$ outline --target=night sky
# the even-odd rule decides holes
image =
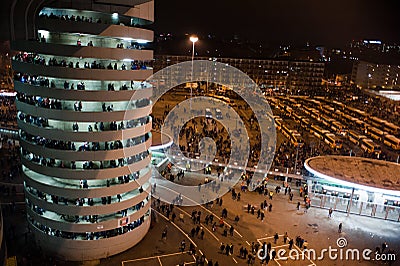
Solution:
[[[156,33],[169,32],[176,34],[190,33],[207,34],[211,33],[221,37],[229,37],[236,33],[240,38],[255,41],[259,40],[274,43],[303,44],[308,41],[314,44],[320,44],[332,46],[343,46],[352,40],[369,39],[380,39],[386,42],[395,42],[400,43],[399,17],[400,3],[396,0],[249,0],[204,0],[200,1],[176,0],[155,0],[155,14],[156,18],[155,29]]]
[[[155,17],[156,21],[154,27],[156,33],[167,32],[176,34],[195,33],[206,35],[210,33],[220,38],[229,38],[236,34],[242,39],[253,41],[259,40],[275,44],[303,44],[308,41],[312,44],[320,44],[330,46],[342,46],[354,39],[380,39],[386,42],[395,42],[400,43],[399,16],[400,4],[398,0],[252,0],[155,0]],[[1,0],[0,7],[0,39],[7,40],[8,34],[8,11],[11,0]]]

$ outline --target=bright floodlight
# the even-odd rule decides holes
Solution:
[[[190,41],[194,43],[198,41],[198,37],[194,36],[191,36],[190,39]]]

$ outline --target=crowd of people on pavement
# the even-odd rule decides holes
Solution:
[[[71,58],[72,61],[68,61],[65,59],[52,57],[47,59],[40,55],[35,53],[19,53],[14,56],[14,60],[26,63],[41,65],[46,66],[52,66],[72,68],[79,69],[96,69],[119,70],[147,70],[147,62],[145,61],[131,60],[129,65],[125,64],[128,62],[121,62],[123,63],[107,60],[95,60],[91,62],[85,61],[79,58],[73,59]]]
[[[16,122],[16,115],[17,115],[15,103],[15,99],[14,97],[4,96],[0,96],[0,125],[5,126],[12,124],[15,126]]]
[[[205,228],[215,234],[221,234],[224,239],[220,245],[219,252],[227,256],[231,256],[235,255],[246,262],[249,265],[254,265],[257,258],[268,252],[260,262],[268,264],[272,260],[276,259],[276,253],[271,243],[264,242],[263,244],[252,242],[248,249],[245,245],[241,245],[240,249],[235,253],[233,242],[228,239],[234,237],[235,231],[235,227],[227,222],[228,216],[228,212],[227,208],[223,206],[223,198],[218,198],[214,201],[209,202],[204,206],[211,211],[215,205],[221,208],[221,217],[215,216],[212,212],[206,213],[205,217],[201,210],[193,209],[191,214],[186,213],[190,218],[193,227],[189,227],[187,235],[193,239],[203,240],[205,237]],[[260,206],[247,204],[247,213],[255,216],[263,222],[266,212],[272,212],[273,191],[279,195],[282,187],[278,186],[277,187],[263,190],[263,196],[270,199],[268,203],[266,199],[260,203]],[[186,224],[184,217],[185,213],[180,210],[174,211],[174,204],[161,203],[160,199],[156,199],[152,206],[172,222],[177,223],[182,225]],[[277,233],[273,235],[272,240],[276,246],[281,238],[284,244],[290,251],[296,245],[299,250],[305,250],[308,246],[308,242],[299,235],[291,240],[286,232],[281,236]],[[233,201],[240,201],[239,193],[233,188],[230,193]],[[237,225],[239,221],[239,215],[231,213],[230,218]],[[288,195],[293,198],[293,192],[288,185],[284,191],[284,195]],[[179,250],[182,252],[186,251],[185,240],[182,240]],[[192,244],[188,251],[191,254],[196,254],[196,250]],[[306,194],[303,187],[299,192],[299,197],[305,197]],[[162,234],[161,238],[166,241],[166,228]],[[199,260],[195,265],[209,265]],[[179,213],[179,219],[177,219],[176,211]]]

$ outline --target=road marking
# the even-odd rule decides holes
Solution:
[[[279,248],[287,246],[289,246],[289,244],[285,244],[283,245],[273,247],[275,248]]]
[[[250,247],[250,244],[247,240],[246,242]]]
[[[209,210],[199,203],[189,198],[184,195],[181,195],[182,197],[194,203],[198,204],[198,206],[199,206],[208,212],[212,214],[213,214],[219,221],[220,217],[211,211]],[[180,194],[175,191],[165,186],[160,185],[158,186],[164,189],[169,190],[177,194]],[[244,237],[235,229],[234,228],[234,232],[240,236],[242,238]],[[231,226],[229,223],[224,220],[224,224]]]
[[[220,217],[208,209],[201,205],[199,206],[208,212],[212,214],[213,214],[219,221]],[[234,232],[240,236],[242,238],[244,237],[235,229],[234,228]],[[231,225],[227,222],[224,220],[224,224],[228,225],[230,227]]]
[[[263,242],[262,244],[261,240],[269,239],[273,239],[275,237],[273,236],[268,236],[270,237],[265,237],[257,239],[257,240],[262,246]],[[316,265],[306,253],[305,255],[306,259],[313,264],[307,265],[310,266],[316,266]],[[283,244],[285,245],[276,246],[272,246],[272,249],[275,249],[287,246],[289,246],[289,244]],[[300,253],[304,253],[303,252],[295,243],[293,243],[293,247],[297,249]],[[280,265],[278,261],[277,260],[273,260],[279,265]],[[283,234],[281,235],[277,235],[280,237],[284,236]],[[290,239],[288,236],[287,241],[290,241]],[[280,260],[281,258],[277,259]]]
[[[159,255],[157,258],[161,266],[163,266],[162,262],[161,261]]]
[[[199,252],[202,256],[203,254],[201,250],[200,249]]]
[[[204,224],[200,224],[204,226],[202,227],[207,230],[217,241],[218,242],[220,242],[219,238],[217,237],[216,236],[213,232],[211,232]]]
[[[238,263],[234,257],[232,257],[233,261],[237,264]]]
[[[165,216],[152,208],[152,210],[159,214],[161,216],[172,224],[184,235],[185,235],[194,246],[197,247],[196,243],[191,239],[187,233],[186,233],[178,226],[173,222],[171,221]]]
[[[124,265],[126,263],[138,261],[148,260],[157,258],[166,257],[172,256],[181,255],[185,253],[188,253],[189,252],[184,252],[184,253],[180,252],[176,252],[178,253],[174,253],[162,255],[147,257],[134,259],[130,260],[122,261],[122,265]]]
[[[207,226],[201,223],[199,224],[203,226],[202,227],[206,230],[215,238],[217,242],[220,242],[219,238],[212,232],[206,227]],[[188,216],[191,217],[191,215],[182,209],[178,207],[174,207],[180,210]]]

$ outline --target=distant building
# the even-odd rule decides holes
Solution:
[[[386,89],[399,89],[399,81],[400,65],[395,65],[379,64],[363,61],[356,61],[353,66],[351,82],[361,88],[375,88],[380,87]]]
[[[228,58],[220,58],[198,57],[196,56],[195,60],[212,60],[231,65],[239,69],[248,75],[263,89],[278,89],[296,92],[300,90],[318,89],[321,85],[325,65],[323,62],[305,61],[280,60],[272,59],[250,59]],[[156,54],[153,64],[154,72],[166,67],[177,63],[191,60],[191,56],[157,55]]]

